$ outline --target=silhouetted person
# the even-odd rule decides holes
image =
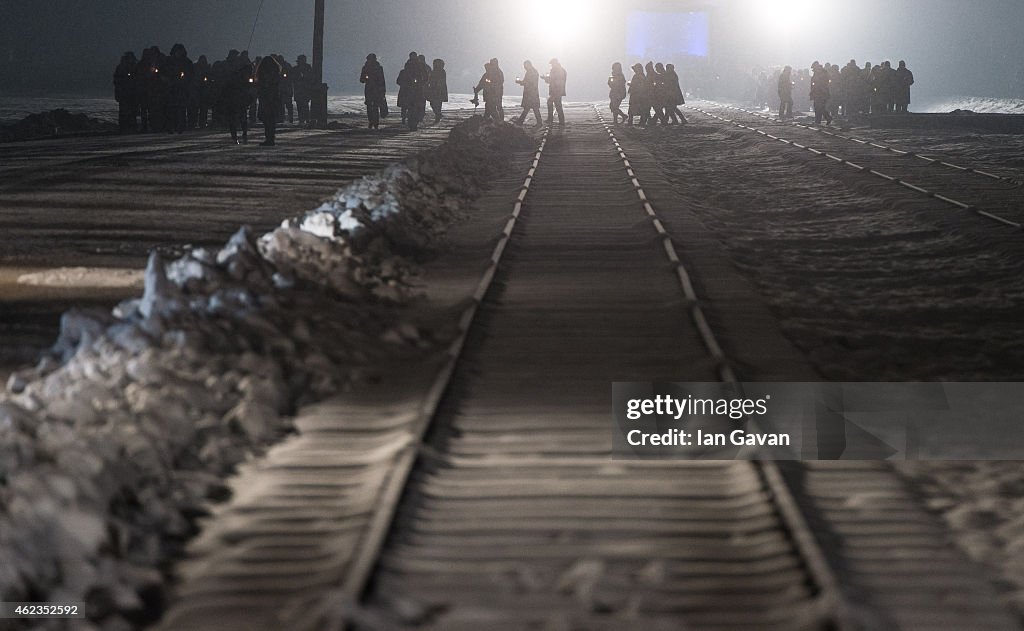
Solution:
[[[138,108],[138,100],[136,90],[135,72],[138,61],[131,51],[123,53],[119,64],[116,68],[113,77],[115,98],[119,106],[119,130],[122,134],[136,131]]]
[[[860,69],[855,60],[851,59],[840,71],[840,87],[841,93],[840,104],[843,116],[849,118],[858,111],[858,89]]]
[[[555,111],[557,111],[560,125],[564,125],[565,121],[562,100],[566,95],[567,72],[561,65],[558,59],[552,59],[550,62],[551,69],[548,74],[543,77],[549,86],[548,105],[548,125],[553,124],[553,116]]]
[[[258,94],[255,89],[255,85],[250,85],[252,96],[248,109],[248,117],[250,123],[255,123],[259,118],[259,107]],[[250,62],[254,72],[262,60],[262,57],[257,56]],[[248,51],[244,51],[240,54],[248,61],[250,59]]]
[[[895,110],[896,84],[896,72],[891,66],[891,62],[886,61],[882,64],[880,84],[885,113],[893,113]]]
[[[895,92],[894,97],[896,112],[901,113],[907,113],[909,105],[911,101],[911,87],[914,83],[914,77],[912,72],[908,69],[905,61],[900,61],[899,66],[894,75]]]
[[[278,54],[273,56],[278,63],[281,69],[280,98],[282,105],[279,116],[278,123],[283,123],[286,119],[289,124],[294,124],[294,114],[295,114],[293,101],[294,95],[294,86],[293,69],[283,56]]]
[[[404,68],[406,72],[404,90],[406,95],[405,102],[408,128],[413,131],[417,130],[419,125],[422,121],[425,111],[425,93],[428,80],[428,69],[419,55],[412,53]]]
[[[446,77],[445,62],[441,59],[433,59],[433,67],[427,85],[427,98],[431,105],[435,117],[434,124],[438,123],[442,117],[442,112],[443,104],[449,100],[448,89]]]
[[[648,82],[644,72],[644,66],[638,63],[632,66],[633,75],[630,81],[628,91],[629,95],[628,120],[629,125],[633,125],[633,118],[638,116],[640,125],[647,125],[648,123],[651,107],[648,101]]]
[[[416,58],[420,69],[420,75],[423,81],[421,90],[419,91],[420,97],[415,106],[418,119],[417,124],[423,123],[426,113],[428,100],[428,95],[427,90],[429,85],[432,72],[431,66],[427,63],[425,55],[421,54]]]
[[[217,101],[215,103],[215,113],[228,127],[233,141],[238,144],[238,129],[242,130],[242,142],[247,142],[248,122],[247,112],[252,98],[252,87],[253,75],[251,63],[236,50],[231,50],[222,65],[223,76],[219,71],[215,76],[219,85]]]
[[[610,103],[609,104],[610,110],[613,115],[613,122],[617,124],[621,116],[623,123],[630,119],[621,109],[621,104],[627,95],[627,82],[623,72],[621,63],[615,62],[612,67],[608,82]]]
[[[832,124],[832,117],[828,107],[830,96],[829,75],[827,70],[818,62],[814,62],[812,68],[813,72],[811,81],[810,96],[812,102],[815,115],[815,123],[819,125],[824,118],[828,126]]]
[[[293,68],[292,73],[293,90],[299,124],[304,126],[310,124],[310,107],[314,92],[314,85],[313,68],[308,64],[306,55],[299,55]]]
[[[669,63],[665,67],[664,81],[665,80],[667,100],[666,105],[666,112],[673,122],[686,124],[688,122],[679,107],[679,105],[685,104],[685,99],[681,88],[678,74],[676,73],[674,64]]]
[[[523,78],[516,79],[516,83],[523,87],[522,106],[523,110],[520,117],[515,121],[520,125],[524,123],[531,110],[534,114],[537,126],[542,126],[543,120],[540,111],[539,78],[539,73],[530,60],[525,60],[524,65],[525,74]]]
[[[793,90],[794,84],[792,76],[792,66],[786,66],[779,77],[778,86],[778,93],[780,101],[779,112],[779,117],[782,119],[792,118],[794,105],[793,96]]]
[[[399,87],[397,99],[397,103],[400,110],[403,125],[408,124],[412,107],[413,76],[414,72],[414,67],[418,65],[418,56],[416,52],[411,52],[405,65],[396,78],[396,82]]]
[[[483,116],[484,120],[491,120],[496,122],[503,120],[499,105],[500,101],[500,93],[499,87],[502,76],[492,60],[484,64],[484,73],[474,90],[474,100],[479,94],[483,94],[485,107]]]
[[[859,73],[857,87],[858,92],[857,99],[857,106],[860,113],[867,115],[871,113],[871,107],[873,99],[872,62],[866,62],[864,67]]]
[[[194,73],[194,65],[188,57],[185,47],[180,43],[173,46],[169,55],[165,57],[160,67],[160,76],[165,83],[167,96],[166,109],[167,133],[183,133],[188,127],[188,110],[190,91]]]
[[[206,56],[202,54],[194,64],[194,78],[191,86],[189,104],[189,128],[207,128],[209,111],[211,104],[211,94],[212,86],[210,85],[211,67]]]
[[[159,74],[162,56],[158,47],[154,46],[144,50],[137,71],[140,84],[139,96],[140,102],[141,132],[159,132],[165,130],[165,90]]]
[[[497,120],[504,121],[504,109],[503,105],[505,77],[503,71],[497,58],[493,58],[490,60],[494,77],[494,86],[495,106],[497,113]]]
[[[265,139],[261,146],[274,146],[278,121],[282,113],[281,88],[282,90],[283,71],[278,61],[271,54],[263,57],[256,69],[255,76],[255,82],[260,104],[259,116],[264,125]]]
[[[666,97],[665,88],[665,67],[652,61],[648,61],[646,67],[643,69],[647,71],[647,79],[650,83],[651,104],[654,110],[653,114],[655,120],[664,125],[668,123],[668,116],[665,110]]]
[[[364,84],[365,103],[367,108],[368,125],[369,129],[379,129],[380,118],[386,115],[387,108],[386,99],[386,83],[383,69],[375,54],[369,54],[361,71],[360,82]]]
[[[874,115],[885,113],[885,100],[884,73],[881,65],[875,65],[871,70],[869,75],[871,88],[870,113]]]
[[[839,115],[839,110],[842,97],[841,80],[841,70],[837,64],[826,64],[825,67],[828,73],[830,85],[830,99],[828,104],[829,112],[833,119]]]

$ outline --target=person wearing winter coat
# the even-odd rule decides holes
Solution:
[[[680,80],[674,65],[670,63],[665,66],[664,78],[666,93],[666,112],[671,121],[684,124],[688,122],[678,106],[686,103],[680,84]]]
[[[283,79],[283,71],[278,61],[271,55],[265,55],[255,70],[255,83],[260,105],[259,116],[264,126],[265,134],[265,139],[261,146],[269,147],[275,145],[276,131],[279,118],[283,115],[283,103],[281,99],[281,87]]]
[[[515,121],[520,125],[524,123],[531,110],[534,114],[537,126],[542,126],[543,120],[540,111],[539,80],[539,73],[530,60],[525,60],[524,65],[525,74],[522,79],[517,78],[516,83],[523,87],[523,91],[522,106],[523,110],[521,116]]]
[[[905,61],[900,61],[899,66],[893,77],[893,81],[895,86],[894,92],[895,112],[907,114],[909,105],[911,101],[911,87],[914,83],[914,74],[908,69]]]
[[[134,54],[130,51],[124,53],[114,73],[113,78],[115,93],[115,99],[118,103],[119,109],[119,131],[124,134],[136,131],[138,109],[139,109],[137,93],[135,88],[137,83],[134,76],[138,62]]]
[[[651,106],[649,100],[649,96],[648,81],[644,73],[644,68],[642,64],[638,63],[631,66],[634,73],[629,83],[628,94],[629,92],[628,124],[632,126],[634,117],[639,117],[639,124],[643,125],[647,125],[649,121]]]
[[[214,64],[214,77],[217,95],[214,106],[215,117],[224,122],[228,127],[233,141],[237,144],[239,126],[242,132],[242,142],[247,142],[248,122],[247,111],[253,99],[253,67],[247,56],[241,54],[236,50],[231,50],[225,60]]]
[[[310,117],[311,103],[315,92],[314,85],[315,79],[313,75],[313,68],[308,64],[306,55],[299,55],[292,70],[292,83],[298,121],[301,127],[311,123]]]
[[[435,116],[435,124],[441,120],[443,104],[449,100],[444,59],[433,59],[433,66],[427,83],[426,92],[427,99],[430,103]]]
[[[613,122],[617,124],[621,116],[623,122],[629,121],[629,117],[621,110],[621,104],[627,95],[627,82],[623,72],[621,63],[615,62],[612,67],[608,81],[609,93],[609,104],[610,110],[613,115]]]
[[[373,129],[379,129],[380,119],[387,116],[386,89],[386,82],[383,68],[377,59],[376,55],[371,53],[367,57],[360,76],[360,82],[364,84],[364,100],[367,108],[368,128]]]
[[[503,74],[493,58],[484,65],[485,71],[474,90],[474,98],[482,92],[485,105],[483,119],[498,122],[504,120],[500,105],[503,94]]]
[[[780,101],[779,114],[780,119],[792,118],[794,103],[792,91],[793,91],[792,66],[786,66],[779,77],[778,86],[778,93]]]
[[[553,124],[553,118],[555,111],[557,111],[560,125],[564,125],[565,121],[562,100],[566,95],[567,72],[562,66],[557,58],[550,61],[551,69],[548,74],[541,77],[549,84],[548,109],[548,117],[547,121],[549,125]]]
[[[180,43],[173,46],[169,55],[165,57],[159,67],[161,79],[164,83],[167,97],[165,119],[168,125],[166,129],[167,133],[183,133],[188,127],[188,110],[191,87],[194,77],[194,64],[188,57],[185,47]]]
[[[813,72],[811,81],[810,98],[812,102],[815,115],[815,123],[820,125],[823,118],[827,125],[831,125],[833,119],[828,107],[831,94],[829,82],[830,80],[828,71],[818,62],[814,62],[812,68]]]

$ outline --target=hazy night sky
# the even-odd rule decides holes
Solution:
[[[712,6],[712,58],[717,71],[749,71],[757,62],[805,67],[816,59],[842,64],[854,56],[859,62],[906,59],[917,76],[918,94],[1024,97],[1024,44],[1019,34],[1024,24],[1024,3],[1020,0],[879,0],[803,2],[788,0],[791,9],[788,27],[778,26],[776,18],[787,0],[603,1],[580,2],[551,0],[496,3],[487,0],[375,1],[328,0],[325,76],[333,94],[358,92],[357,75],[366,52],[376,52],[384,63],[391,94],[398,69],[411,49],[448,60],[450,90],[465,92],[475,83],[487,58],[500,56],[507,76],[506,92],[518,91],[511,82],[528,56],[540,67],[557,54],[569,70],[569,98],[603,98],[608,65],[617,59],[626,62],[625,18],[629,9],[679,10]],[[245,49],[260,0],[38,0],[0,0],[0,90],[7,94],[109,94],[110,78],[121,52],[156,44],[166,53],[175,42],[184,42],[193,60],[206,53],[212,63],[232,48]],[[311,50],[313,0],[266,0],[251,47],[252,53],[281,52],[290,60]],[[579,19],[560,21],[550,7],[569,8]]]

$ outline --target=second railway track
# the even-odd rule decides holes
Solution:
[[[974,213],[980,217],[1017,230],[1024,229],[1024,191],[1019,181],[965,165],[929,157],[920,151],[905,150],[852,136],[839,131],[776,120],[769,117],[726,105],[702,102],[698,105],[690,104],[688,109],[752,133],[771,142],[787,145],[794,150],[817,156],[825,163],[835,164],[840,168],[856,170],[866,176],[879,179],[938,201],[953,209]]]

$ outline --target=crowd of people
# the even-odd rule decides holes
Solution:
[[[122,132],[182,133],[191,129],[203,129],[215,124],[228,128],[234,141],[247,142],[249,122],[261,120],[265,128],[265,145],[274,145],[276,125],[286,120],[294,124],[296,115],[301,126],[310,124],[310,107],[319,87],[304,54],[300,55],[293,66],[277,53],[250,60],[248,51],[231,50],[225,59],[210,64],[205,54],[193,62],[182,44],[175,44],[166,56],[155,46],[145,49],[140,60],[131,52],[125,52],[114,73],[115,97],[119,106],[119,127]]]
[[[445,60],[438,58],[433,60],[432,65],[427,65],[426,56],[412,51],[398,76],[396,82],[399,87],[397,103],[401,113],[401,122],[411,130],[415,131],[425,118],[427,102],[431,106],[435,124],[443,118],[443,104],[449,100]],[[360,81],[364,86],[365,103],[367,108],[368,125],[369,129],[379,129],[381,119],[390,116],[386,98],[387,86],[384,71],[375,54],[370,53],[367,57],[360,75]]]
[[[425,116],[427,102],[431,105],[435,123],[441,121],[443,105],[449,98],[444,59],[435,59],[432,66],[427,64],[425,56],[412,52],[398,76],[398,106],[401,110],[402,124],[415,131]],[[564,124],[563,100],[568,75],[557,59],[552,59],[550,72],[541,76],[530,60],[524,62],[525,75],[514,81],[523,88],[522,115],[511,121],[522,125],[530,113],[534,114],[537,124],[541,125],[539,80],[544,80],[548,85],[548,123],[552,122],[556,112],[560,123]],[[484,120],[503,121],[505,117],[503,104],[505,76],[498,59],[493,58],[484,64],[484,72],[474,89],[472,103],[478,107],[483,102],[484,107],[483,116]],[[380,121],[389,114],[386,96],[386,81],[383,69],[375,54],[369,54],[359,79],[363,85],[369,128],[379,129]]]
[[[234,142],[247,142],[249,122],[263,121],[266,145],[274,145],[277,125],[285,121],[311,126],[311,104],[324,93],[305,55],[299,55],[293,66],[277,53],[251,59],[247,51],[231,50],[225,59],[210,64],[205,54],[193,62],[182,44],[175,44],[165,56],[156,45],[144,50],[139,60],[133,52],[125,52],[114,73],[115,97],[119,105],[119,127],[123,133],[146,132],[182,133],[215,125],[228,129]],[[758,105],[771,107],[771,86],[776,88],[779,118],[791,118],[795,110],[813,109],[816,123],[831,124],[835,117],[907,113],[914,76],[903,60],[894,69],[889,61],[861,68],[854,59],[844,66],[814,62],[808,71],[787,66],[771,75],[763,70],[757,78],[754,99]],[[632,65],[632,77],[627,81],[621,62],[613,64],[608,80],[610,109],[614,122],[643,125],[687,123],[679,107],[686,102],[674,64],[650,63]],[[443,104],[449,101],[445,61],[437,58],[429,65],[424,55],[412,52],[397,78],[399,106],[402,124],[415,131],[425,118],[429,102],[436,124],[443,117]],[[566,96],[567,72],[557,59],[550,60],[550,71],[542,76],[529,59],[523,63],[524,75],[514,80],[522,89],[522,113],[510,121],[522,125],[532,113],[538,126],[544,124],[540,106],[540,80],[548,83],[547,124],[565,121],[562,99]],[[379,129],[381,120],[389,115],[385,73],[375,54],[369,54],[361,72],[369,129]],[[474,91],[473,103],[479,106],[482,95],[485,119],[502,121],[505,77],[497,59],[490,59]],[[628,96],[628,110],[621,109]]]
[[[639,63],[632,66],[633,75],[627,85],[621,64],[617,62],[612,66],[611,76],[608,78],[610,106],[614,121],[618,123],[620,118],[632,126],[636,117],[640,125],[663,124],[678,124],[687,122],[678,106],[686,103],[674,65],[650,62],[645,66]],[[628,113],[621,111],[621,103],[629,94]]]
[[[544,81],[548,84],[547,115],[547,123],[552,125],[556,112],[561,125],[565,120],[562,100],[566,95],[567,72],[558,59],[550,59],[550,72],[544,75],[540,73],[530,60],[523,61],[524,75],[515,79],[515,83],[522,87],[521,115],[511,121],[520,125],[524,124],[529,115],[533,114],[537,127],[544,124],[540,109],[540,80]],[[484,111],[483,116],[485,120],[504,121],[504,110],[503,103],[505,78],[498,59],[493,58],[484,65],[484,72],[474,89],[473,103],[478,106],[480,102],[479,97],[483,95]]]
[[[862,68],[852,58],[842,69],[836,64],[814,62],[809,71],[801,70],[795,76],[792,67],[788,66],[781,70],[775,79],[779,104],[779,117],[785,119],[793,116],[795,95],[807,94],[808,104],[813,108],[816,123],[820,124],[823,120],[830,125],[835,117],[840,116],[847,118],[857,115],[906,114],[911,100],[911,87],[914,83],[914,75],[902,60],[894,70],[889,60],[875,66],[869,62]],[[757,99],[759,104],[767,104],[767,86],[759,85]],[[767,73],[762,73],[762,82],[768,82]]]

